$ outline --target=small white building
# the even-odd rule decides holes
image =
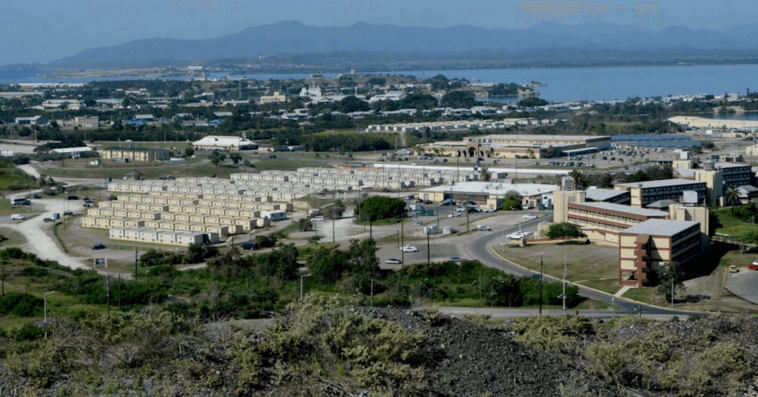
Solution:
[[[258,144],[244,138],[233,136],[206,136],[200,140],[193,142],[193,148],[200,150],[227,150],[231,151],[250,150],[255,150],[258,148]]]

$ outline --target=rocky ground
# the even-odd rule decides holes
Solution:
[[[440,315],[434,310],[381,309],[365,307],[339,307],[318,309],[304,308],[301,313],[268,325],[265,329],[244,327],[224,321],[202,325],[203,332],[191,330],[155,336],[136,331],[146,343],[122,341],[113,346],[100,346],[90,352],[74,347],[62,350],[62,345],[87,343],[80,335],[90,332],[80,325],[75,332],[54,330],[50,342],[32,342],[36,348],[12,346],[13,340],[0,340],[0,396],[118,395],[123,396],[217,396],[235,395],[288,396],[294,395],[361,396],[673,396],[756,395],[756,345],[752,335],[758,323],[754,318],[721,317],[683,322],[651,323],[627,317],[614,323],[593,322],[579,317],[546,317],[484,326],[469,320]],[[371,349],[386,349],[386,341],[416,350],[413,359],[385,359],[378,373],[372,362],[360,364],[349,345],[356,341]],[[387,379],[361,380],[360,372],[383,374]],[[138,361],[153,352],[153,361]],[[355,335],[357,329],[377,335]],[[376,328],[388,323],[400,328]],[[125,364],[124,355],[136,360]],[[46,365],[45,358],[57,365]],[[176,322],[178,329],[187,324]]]

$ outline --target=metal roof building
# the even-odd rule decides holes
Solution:
[[[240,150],[254,150],[258,148],[257,144],[249,140],[240,137],[232,136],[206,136],[200,140],[193,142],[193,146],[197,149],[202,150],[231,150],[235,151]]]

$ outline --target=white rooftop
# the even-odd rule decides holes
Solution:
[[[193,142],[193,145],[198,146],[207,146],[230,147],[239,147],[240,145],[245,146],[255,144],[251,141],[240,137],[232,136],[206,136],[200,140]]]
[[[538,184],[511,184],[491,182],[465,182],[452,185],[446,185],[420,190],[423,192],[444,192],[465,193],[483,193],[491,195],[503,195],[510,191],[515,191],[523,196],[534,196],[540,194],[552,194],[556,189],[556,185]]]
[[[694,226],[698,226],[699,222],[672,220],[650,219],[623,231],[623,233],[627,233],[645,235],[664,236],[671,237],[685,230]]]
[[[619,184],[614,185],[617,186],[623,186],[632,188],[636,188],[640,186],[640,184],[643,189],[647,188],[664,187],[674,186],[700,184],[705,184],[705,182],[683,179],[672,179],[668,180],[650,181],[642,182],[638,182]]]

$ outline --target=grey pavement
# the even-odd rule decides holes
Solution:
[[[740,268],[737,273],[730,273],[727,280],[726,288],[732,293],[740,297],[753,303],[758,304],[758,271],[753,271],[746,268]]]

